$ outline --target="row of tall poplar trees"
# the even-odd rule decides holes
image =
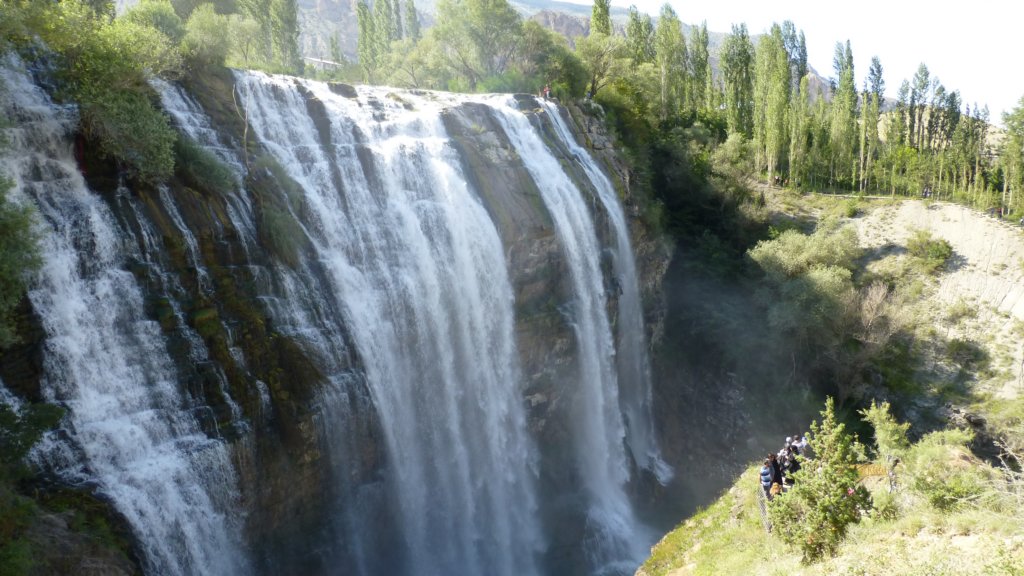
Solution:
[[[903,80],[895,101],[885,99],[885,82],[880,58],[873,57],[866,77],[858,90],[851,42],[836,43],[832,76],[826,84],[809,70],[805,35],[790,20],[773,26],[754,41],[745,24],[735,25],[718,47],[718,71],[712,71],[707,26],[692,27],[686,35],[676,12],[666,3],[656,23],[632,6],[622,34],[626,64],[606,67],[605,77],[595,73],[590,58],[582,58],[599,81],[591,84],[592,93],[616,84],[615,70],[624,75],[624,83],[642,87],[650,84],[643,79],[645,65],[654,64],[656,74],[655,90],[645,91],[658,104],[658,116],[663,120],[697,111],[724,116],[729,132],[740,135],[752,145],[755,170],[769,180],[811,189],[881,194],[919,195],[955,200],[984,208],[996,208],[1003,214],[1024,214],[1024,195],[1020,194],[1024,161],[1024,102],[1003,118],[1007,130],[994,140],[987,107],[964,105],[958,91],[947,89],[922,63],[913,79]],[[614,46],[616,33],[609,18],[609,0],[594,0],[590,37],[598,36],[604,44]]]
[[[686,118],[726,124],[728,133],[740,135],[750,144],[755,170],[768,179],[807,189],[845,191],[875,194],[930,195],[1009,213],[1024,213],[1022,131],[1007,119],[1007,131],[997,147],[987,108],[964,105],[958,91],[946,89],[923,63],[914,78],[903,81],[896,100],[886,99],[882,65],[877,55],[858,89],[851,42],[836,43],[832,75],[826,83],[809,69],[805,35],[787,20],[754,39],[744,23],[737,25],[714,47],[706,23],[688,28],[672,7],[665,3],[656,20],[631,6],[624,28],[614,27],[609,0],[594,0],[588,35],[567,41],[531,21],[524,21],[505,0],[439,0],[435,26],[421,33],[413,0],[358,0],[357,9],[359,28],[358,51],[362,80],[424,88],[478,91],[535,91],[547,83],[558,96],[585,96],[610,105],[626,102],[633,112],[653,125],[677,123]]]

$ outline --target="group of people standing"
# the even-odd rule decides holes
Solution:
[[[760,483],[769,501],[776,495],[783,492],[794,483],[793,474],[801,468],[801,456],[806,457],[808,442],[806,436],[797,435],[786,438],[784,447],[777,453],[769,453],[763,463],[760,473]]]

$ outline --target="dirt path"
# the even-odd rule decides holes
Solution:
[[[991,348],[993,364],[1004,376],[989,384],[998,397],[1015,397],[1024,391],[1024,339],[1020,330],[1024,325],[1024,230],[959,205],[916,201],[907,201],[899,204],[875,207],[864,216],[854,220],[862,246],[868,249],[906,245],[906,240],[918,229],[929,230],[934,237],[943,238],[953,246],[954,254],[945,272],[938,277],[938,284],[932,297],[946,309],[962,301],[977,311],[975,318],[949,326],[949,336],[970,338]]]

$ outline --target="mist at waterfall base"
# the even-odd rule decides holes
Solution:
[[[627,574],[643,560],[656,535],[636,514],[630,487],[641,473],[665,483],[673,473],[661,459],[652,421],[650,379],[637,274],[625,218],[613,187],[589,154],[576,143],[557,106],[505,97],[399,92],[367,87],[343,96],[322,83],[236,71],[234,89],[255,141],[294,183],[278,214],[301,239],[291,262],[273,261],[255,273],[276,332],[298,343],[324,377],[315,402],[320,440],[337,487],[322,502],[333,518],[327,535],[310,535],[325,574]],[[70,408],[62,430],[37,450],[39,462],[72,483],[92,482],[132,528],[147,574],[289,573],[289,568],[248,545],[244,486],[235,467],[252,428],[217,370],[212,371],[234,430],[212,430],[202,424],[207,407],[182,383],[188,370],[168,342],[179,341],[189,363],[216,364],[202,337],[188,326],[180,303],[189,297],[170,265],[167,244],[130,188],[121,187],[113,195],[90,190],[70,151],[75,109],[54,105],[15,61],[3,67],[4,109],[16,126],[2,167],[17,182],[12,198],[38,207],[45,263],[28,296],[45,332],[43,395]],[[516,327],[517,311],[507,241],[448,128],[461,107],[471,107],[490,121],[498,147],[524,170],[550,218],[572,297],[558,309],[573,334],[573,363],[559,383],[564,406],[554,413],[566,437],[554,464],[531,427]],[[252,169],[186,92],[171,84],[154,84],[179,131],[231,167],[239,186],[225,193],[226,215],[247,256],[263,251],[266,221],[245,185]],[[353,482],[353,411],[374,411],[386,456],[377,484]],[[197,237],[170,188],[156,192],[160,211],[172,222],[199,291],[217,297]],[[177,320],[171,336],[143,311],[154,290]],[[275,410],[263,382],[254,381],[264,412]],[[551,546],[566,530],[575,536],[570,551]],[[602,239],[594,219],[609,222],[611,232]],[[246,363],[238,346],[231,348],[240,365]]]

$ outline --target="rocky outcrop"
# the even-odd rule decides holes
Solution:
[[[542,26],[563,36],[573,43],[576,38],[589,35],[590,23],[589,18],[573,15],[551,10],[543,10],[531,16],[530,19],[537,22]]]
[[[33,566],[29,573],[35,576],[51,576],[74,574],[85,576],[135,576],[142,573],[138,566],[120,550],[92,534],[87,534],[72,528],[73,524],[80,521],[72,510],[60,513],[46,513],[38,516],[25,534],[24,539],[33,549],[46,551],[45,555],[33,559]]]

